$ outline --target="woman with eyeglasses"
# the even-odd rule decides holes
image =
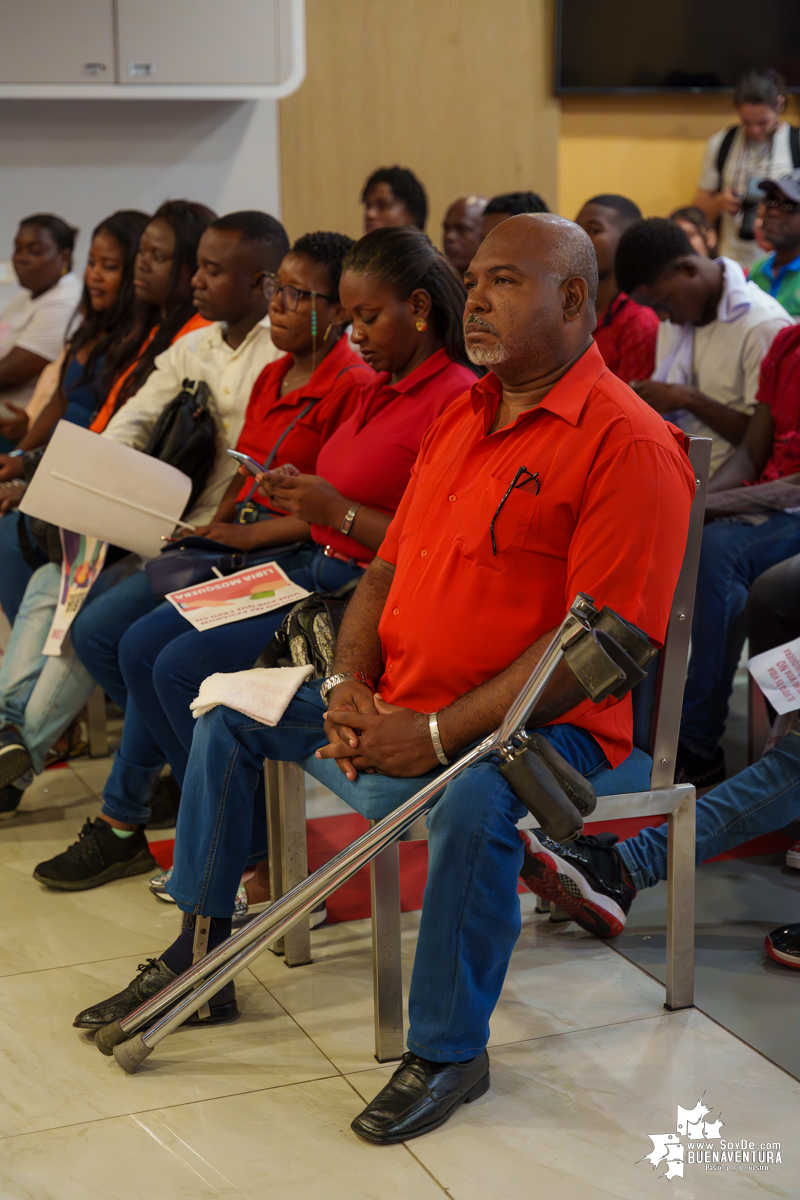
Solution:
[[[245,527],[247,536],[272,559],[282,543],[306,541],[305,563],[292,568],[282,559],[289,578],[312,591],[329,592],[359,576],[376,553],[404,490],[425,430],[475,379],[464,350],[462,321],[465,293],[463,285],[423,233],[410,229],[381,229],[367,235],[348,251],[338,287],[326,285],[314,272],[302,277],[299,261],[284,260],[269,310],[276,344],[296,345],[292,364],[276,363],[264,373],[282,380],[292,371],[308,370],[333,335],[327,326],[353,319],[352,340],[367,365],[342,372],[339,385],[347,388],[352,410],[320,448],[314,471],[290,472],[291,456],[280,457],[286,469],[259,474],[260,490],[249,500],[275,515]],[[281,624],[286,612],[279,610],[199,633],[167,602],[132,625],[120,643],[119,665],[129,693],[120,770],[114,769],[105,789],[103,816],[134,835],[111,846],[116,861],[85,872],[84,887],[96,886],[102,872],[136,873],[135,855],[143,853],[149,777],[166,757],[181,783],[195,726],[189,706],[207,675],[250,668]],[[257,815],[252,860],[264,859],[266,848],[263,812]],[[266,900],[267,881],[259,876],[248,884],[250,903]],[[341,299],[344,311],[331,323],[322,293]],[[132,716],[139,727],[138,746],[128,749]],[[48,868],[59,869],[56,861],[37,867],[37,877],[47,884]],[[318,294],[299,296],[295,311],[287,287]],[[302,318],[306,323],[303,347],[293,341]],[[219,539],[230,519],[212,524],[211,534]],[[228,495],[228,507],[242,500]],[[334,360],[324,357],[317,371]]]

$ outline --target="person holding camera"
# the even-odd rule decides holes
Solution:
[[[765,178],[778,179],[800,166],[800,130],[781,119],[786,106],[786,83],[780,74],[771,69],[761,71],[749,70],[741,76],[734,92],[734,101],[741,123],[719,131],[709,139],[694,202],[719,228],[719,255],[734,259],[746,270],[763,252],[755,238],[754,226],[763,197],[759,185]]]

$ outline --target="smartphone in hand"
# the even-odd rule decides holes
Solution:
[[[226,452],[239,463],[244,466],[254,476],[259,473],[264,473],[267,469],[265,466],[259,463],[249,455],[229,448]]]

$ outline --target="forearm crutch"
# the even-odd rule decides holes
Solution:
[[[596,704],[610,695],[619,699],[646,676],[646,666],[656,653],[642,633],[607,607],[598,611],[590,597],[579,593],[557,632],[508,711],[499,728],[459,758],[390,815],[379,822],[312,875],[284,895],[280,900],[126,1017],[99,1030],[95,1041],[102,1053],[112,1054],[125,1071],[132,1074],[162,1039],[175,1030],[268,947],[301,920],[402,833],[433,804],[435,797],[462,771],[493,753],[502,759],[500,768],[510,785],[548,834],[561,842],[577,836],[596,802],[593,788],[539,735],[526,733],[525,725],[563,659],[587,696]]]

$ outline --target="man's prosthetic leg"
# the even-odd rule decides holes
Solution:
[[[112,1053],[124,1070],[132,1074],[163,1038],[174,1031],[253,960],[399,836],[433,805],[438,794],[465,769],[494,753],[502,760],[500,768],[513,790],[539,822],[545,833],[560,841],[577,836],[596,803],[595,791],[541,736],[525,732],[526,724],[563,659],[593,703],[611,696],[620,699],[646,676],[646,667],[656,653],[642,633],[607,607],[598,611],[589,597],[580,593],[498,729],[472,748],[404,803],[216,949],[198,959],[192,967],[126,1017],[98,1031],[96,1042],[105,1054]]]

